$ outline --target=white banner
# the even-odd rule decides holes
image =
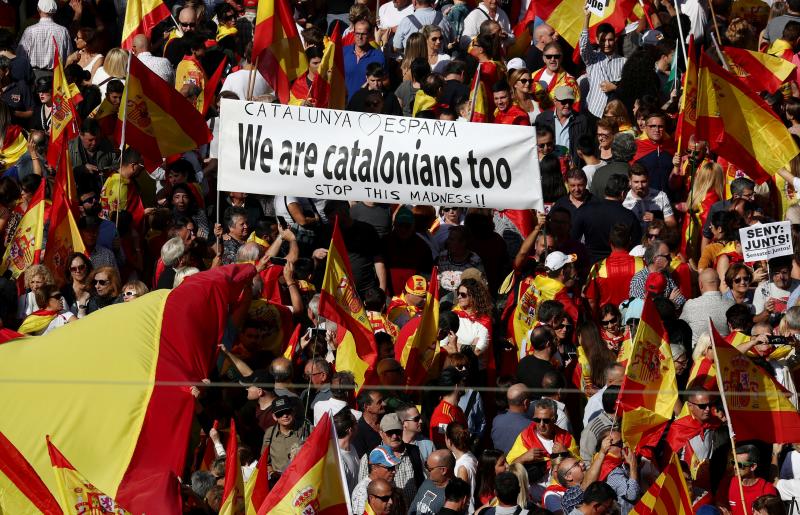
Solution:
[[[758,224],[740,229],[740,239],[744,260],[748,262],[768,259],[793,254],[793,247],[791,229],[791,222],[787,221]]]
[[[595,15],[602,18],[610,0],[587,0],[586,5],[590,12]]]
[[[219,156],[219,190],[226,191],[331,199],[409,204],[523,209],[528,208],[543,209],[535,133],[533,127],[443,121],[223,99],[221,109]]]

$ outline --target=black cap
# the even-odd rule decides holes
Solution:
[[[259,384],[263,385],[268,384],[274,384],[274,379],[267,369],[260,369],[256,370],[250,375],[241,379],[240,384],[248,387],[253,384]],[[266,386],[261,388],[266,389]]]
[[[51,77],[46,77],[41,77],[37,79],[35,85],[35,89],[36,93],[52,93],[53,87],[53,82]]]
[[[294,407],[289,397],[287,396],[278,396],[273,402],[271,406],[271,410],[273,414],[277,416],[280,413],[287,411],[294,411]]]

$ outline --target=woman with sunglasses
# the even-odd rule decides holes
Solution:
[[[462,352],[468,349],[477,357],[479,374],[485,379],[485,375],[489,359],[493,359],[491,355],[492,325],[492,314],[493,308],[492,299],[487,287],[477,279],[467,278],[462,281],[456,290],[457,304],[453,311],[459,316],[459,329],[456,334],[460,348]]]
[[[78,300],[79,318],[81,318],[107,306],[120,302],[119,296],[121,289],[121,280],[117,269],[112,267],[101,267],[93,272],[90,283],[93,287],[94,293],[85,292]]]
[[[547,108],[551,107],[549,96],[539,92],[534,96],[533,81],[529,70],[524,68],[519,68],[511,71],[508,76],[508,80],[512,93],[512,99],[515,104],[528,114],[531,125],[533,125],[537,116],[541,113],[543,108]]]
[[[625,338],[624,329],[621,322],[622,318],[620,311],[616,305],[610,304],[603,304],[600,309],[600,337],[605,343],[608,349],[616,353],[618,352]]]
[[[75,252],[69,256],[64,272],[64,276],[66,280],[66,284],[62,287],[61,292],[64,297],[64,306],[74,314],[78,315],[78,300],[84,293],[91,290],[91,285],[87,282],[93,271],[93,266],[91,262],[84,254]]]
[[[433,25],[427,25],[422,28],[421,32],[425,39],[427,47],[427,54],[428,62],[431,67],[432,72],[443,74],[448,62],[452,59],[450,56],[442,51],[444,40],[442,30],[439,26]]]
[[[18,330],[22,334],[33,336],[44,335],[57,328],[76,320],[75,315],[66,309],[63,302],[63,295],[58,290],[56,286],[51,284],[46,284],[39,289],[36,293],[37,304],[44,307],[32,313],[23,321]]]
[[[149,292],[149,288],[141,281],[135,280],[126,283],[122,288],[122,292],[121,297],[124,302],[129,302],[144,295]]]
[[[566,86],[572,89],[574,94],[573,110],[580,111],[580,91],[575,78],[565,71],[562,65],[564,56],[563,51],[560,45],[557,41],[553,41],[544,46],[543,53],[544,67],[534,72],[532,76],[534,91],[537,92],[542,91],[547,93],[551,104],[553,100],[553,93],[558,86]]]
[[[736,304],[742,304],[747,306],[753,316],[753,323],[758,323],[765,322],[769,316],[769,312],[765,311],[756,315],[753,303],[754,288],[750,286],[761,281],[757,280],[755,274],[752,268],[741,262],[730,265],[725,274],[724,281],[728,289],[723,295],[726,298],[732,299]],[[765,271],[760,271],[759,277],[765,274]]]

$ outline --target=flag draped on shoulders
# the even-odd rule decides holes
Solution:
[[[273,88],[281,103],[287,104],[290,99],[290,84],[307,70],[308,65],[304,50],[288,0],[263,0],[258,3],[256,16],[252,54],[254,62],[258,63],[257,68]]]
[[[330,38],[326,38],[323,55],[318,71],[312,82],[308,96],[314,100],[314,106],[319,108],[344,109],[346,101],[346,92],[344,78],[344,68],[343,45],[341,39],[341,24],[337,22]],[[302,75],[298,80],[303,80]]]
[[[41,309],[35,311],[26,317],[18,329],[19,333],[26,335],[37,335],[47,328],[53,319],[58,315],[58,311],[56,311],[45,309]]]
[[[528,451],[535,448],[542,449],[549,455],[541,441],[536,434],[536,423],[531,423],[523,432],[518,435],[513,444],[506,457],[507,463],[512,463]],[[556,427],[553,441],[560,444],[565,449],[570,452],[577,458],[580,456],[578,446],[571,434],[563,429]],[[545,459],[549,460],[549,457]]]
[[[402,328],[397,338],[396,348],[396,357],[406,371],[407,385],[422,385],[433,371],[439,352],[438,330],[439,308],[438,293],[439,289],[438,278],[438,271],[435,266],[431,273],[431,279],[428,283],[425,305],[420,316],[416,316],[407,322]]]
[[[93,485],[133,513],[180,514],[180,495],[177,477],[183,474],[195,403],[188,386],[180,386],[208,376],[232,305],[238,301],[242,289],[250,284],[256,272],[254,266],[241,264],[221,267],[189,277],[177,289],[152,291],[131,303],[116,304],[43,336],[19,338],[0,345],[0,390],[0,430],[32,466],[52,492],[57,490],[44,444],[46,435],[69,435],[57,441],[60,449]],[[52,395],[52,378],[59,378],[59,395]]]
[[[130,51],[133,45],[133,40],[136,35],[143,34],[150,38],[152,29],[160,22],[170,15],[169,10],[162,0],[128,0],[122,32],[122,42],[121,47]]]
[[[358,388],[373,379],[377,357],[377,351],[369,318],[356,290],[349,258],[337,220],[334,225],[320,297],[319,312],[321,316],[338,324],[339,332],[343,336],[337,349],[336,369],[340,371],[349,371],[353,373]]]
[[[41,478],[22,453],[0,431],[0,493],[0,513],[19,515],[61,515],[63,512],[59,504]]]
[[[630,514],[641,515],[693,515],[691,496],[677,454],[673,453],[667,466],[633,508]]]
[[[349,515],[351,511],[341,468],[338,447],[330,415],[325,413],[295,457],[266,497],[258,510],[258,515],[274,514],[279,515],[290,515],[306,513],[321,513],[327,515]]]
[[[92,481],[82,475],[67,459],[52,442],[49,435],[46,440],[48,453],[51,462],[61,504],[65,514],[70,515],[81,515],[87,513],[94,515],[131,515],[128,511],[117,504],[114,499],[97,489]]]
[[[231,419],[226,450],[225,475],[222,499],[222,503],[219,511],[219,515],[240,515],[244,510],[244,493],[245,491],[238,451],[238,443],[234,419]]]
[[[0,275],[10,270],[13,279],[18,278],[25,270],[29,266],[40,262],[44,236],[44,229],[47,206],[45,198],[45,188],[47,181],[42,180],[31,200],[25,213],[17,226],[15,233],[11,241],[7,246],[0,267]]]

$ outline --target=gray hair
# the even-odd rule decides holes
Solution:
[[[180,267],[176,272],[173,284],[173,288],[178,287],[185,279],[185,278],[196,274],[200,272],[199,268],[193,267]]]
[[[654,262],[655,258],[658,254],[661,245],[667,245],[663,240],[656,239],[649,243],[646,248],[643,258],[646,265],[650,265]]]
[[[205,497],[207,493],[216,483],[217,479],[211,472],[205,471],[195,471],[191,476],[191,488],[194,493],[198,495],[201,499]]]
[[[612,155],[614,161],[626,162],[626,163],[632,160],[636,152],[636,142],[633,136],[628,133],[617,133],[614,137],[611,147]]]
[[[747,189],[754,190],[755,188],[755,183],[751,180],[744,177],[740,177],[732,181],[730,185],[731,196],[740,195]]]
[[[796,331],[800,331],[800,306],[793,306],[786,311],[784,318],[789,329]]]
[[[248,242],[243,245],[237,250],[236,258],[236,262],[239,263],[254,262],[260,259],[261,250],[261,246],[254,242]]]
[[[318,316],[319,312],[320,295],[321,294],[317,293],[311,299],[308,304],[308,308],[313,314]]]
[[[166,267],[173,267],[180,259],[184,254],[186,250],[185,245],[182,238],[176,236],[165,242],[161,249],[161,257],[162,261]]]
[[[558,411],[557,406],[554,400],[547,398],[538,399],[534,405],[534,411],[541,409],[547,409],[551,410],[554,416],[557,415]]]

